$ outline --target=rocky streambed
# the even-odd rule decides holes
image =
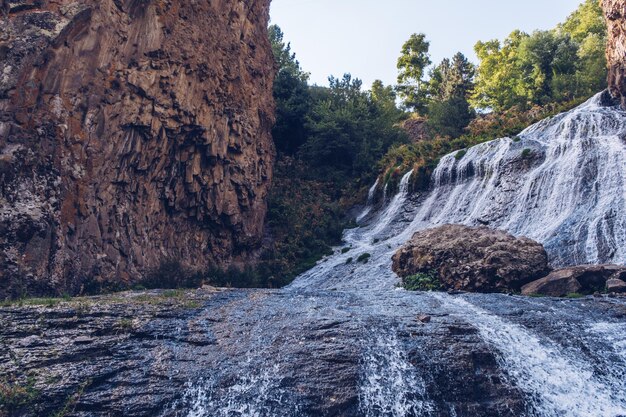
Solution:
[[[8,306],[0,308],[0,371],[1,415],[10,416],[278,416],[460,416],[583,415],[591,407],[601,407],[598,416],[626,415],[626,301],[605,297],[570,300],[494,295],[451,295],[434,293],[317,291],[253,291],[204,289],[191,291],[139,292],[75,300],[29,302],[41,305]],[[568,409],[575,400],[580,408]]]

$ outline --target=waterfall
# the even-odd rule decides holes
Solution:
[[[504,138],[474,146],[458,161],[453,153],[443,158],[433,174],[433,191],[422,205],[413,222],[408,228],[410,232],[447,223],[488,226],[531,238],[544,244],[554,267],[590,263],[626,263],[626,113],[613,107],[602,107],[598,95],[574,110],[540,122],[524,131],[516,139]]]
[[[358,218],[360,227],[343,232],[344,244],[281,291],[254,293],[228,309],[227,319],[210,325],[218,336],[213,369],[189,384],[176,408],[186,417],[219,416],[327,416],[319,410],[333,410],[328,415],[360,415],[370,417],[394,417],[496,415],[511,417],[626,417],[626,348],[624,302],[589,299],[563,302],[488,294],[459,296],[411,293],[396,287],[399,279],[391,269],[391,256],[417,231],[447,223],[486,225],[543,242],[554,266],[604,262],[626,263],[626,113],[614,107],[601,107],[598,95],[580,107],[531,126],[515,138],[503,138],[472,147],[458,160],[455,153],[442,158],[434,173],[430,191],[414,197],[408,192],[412,172],[405,173],[395,196],[384,185],[384,203],[375,211],[372,198],[381,185],[378,181],[369,189],[368,204]],[[458,386],[439,387],[441,380],[477,384],[491,388],[484,399],[471,390],[461,401]],[[427,312],[433,319],[426,324],[416,319]],[[343,400],[344,409],[333,409]],[[486,350],[494,359],[484,359]]]
[[[376,189],[377,189],[379,183],[379,179],[377,179],[374,184],[369,190],[368,192],[368,196],[366,206],[359,216],[358,216],[356,220],[358,224],[359,223],[370,213],[373,208],[373,201]]]

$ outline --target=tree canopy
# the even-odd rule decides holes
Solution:
[[[502,111],[515,106],[543,105],[548,103],[565,101],[590,96],[606,86],[606,59],[604,53],[606,38],[606,27],[597,0],[586,0],[566,21],[552,30],[535,32],[528,34],[518,30],[513,32],[502,42],[495,40],[476,43],[475,50],[480,62],[478,67],[475,90],[471,102],[475,108],[490,108],[497,111]]]

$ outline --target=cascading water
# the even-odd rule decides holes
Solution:
[[[379,179],[377,179],[372,187],[370,189],[369,188],[367,201],[365,209],[359,215],[356,220],[358,224],[359,223],[372,211],[373,207],[373,202],[375,193],[377,188],[379,184]]]
[[[533,299],[490,294],[458,296],[412,293],[396,288],[398,278],[391,270],[391,255],[418,230],[445,223],[484,224],[544,242],[554,266],[588,262],[626,262],[626,114],[617,108],[601,107],[599,95],[578,108],[527,128],[518,138],[504,138],[472,147],[459,161],[454,154],[444,157],[434,173],[432,191],[422,196],[409,196],[410,171],[403,177],[398,191],[377,214],[371,204],[378,182],[370,190],[367,206],[358,218],[366,224],[344,233],[344,245],[281,291],[256,293],[230,309],[223,324],[210,327],[216,333],[215,368],[191,382],[178,406],[184,416],[285,416],[450,417],[454,416],[567,417],[626,417],[626,303],[619,300],[571,300]],[[415,319],[426,312],[433,321],[426,325]]]
[[[471,147],[460,161],[452,154],[443,158],[433,175],[434,183],[433,191],[421,207],[409,229],[413,231],[427,227],[448,223],[474,225],[487,225],[536,240],[544,244],[555,267],[591,263],[626,263],[626,113],[614,108],[600,106],[600,94],[574,110],[543,121],[525,130],[515,139],[505,138]]]

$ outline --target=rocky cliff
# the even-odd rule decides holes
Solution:
[[[601,0],[602,7],[608,24],[608,39],[607,56],[609,68],[609,74],[608,79],[609,89],[613,97],[621,99],[622,107],[626,108],[626,0]]]
[[[273,147],[270,131],[273,123],[272,81],[274,68],[267,32],[270,0],[224,0],[202,1],[162,0],[3,0],[0,27],[0,297],[9,293],[76,292],[88,281],[132,282],[170,258],[197,269],[243,261],[260,240],[266,208],[265,198],[272,177]]]

